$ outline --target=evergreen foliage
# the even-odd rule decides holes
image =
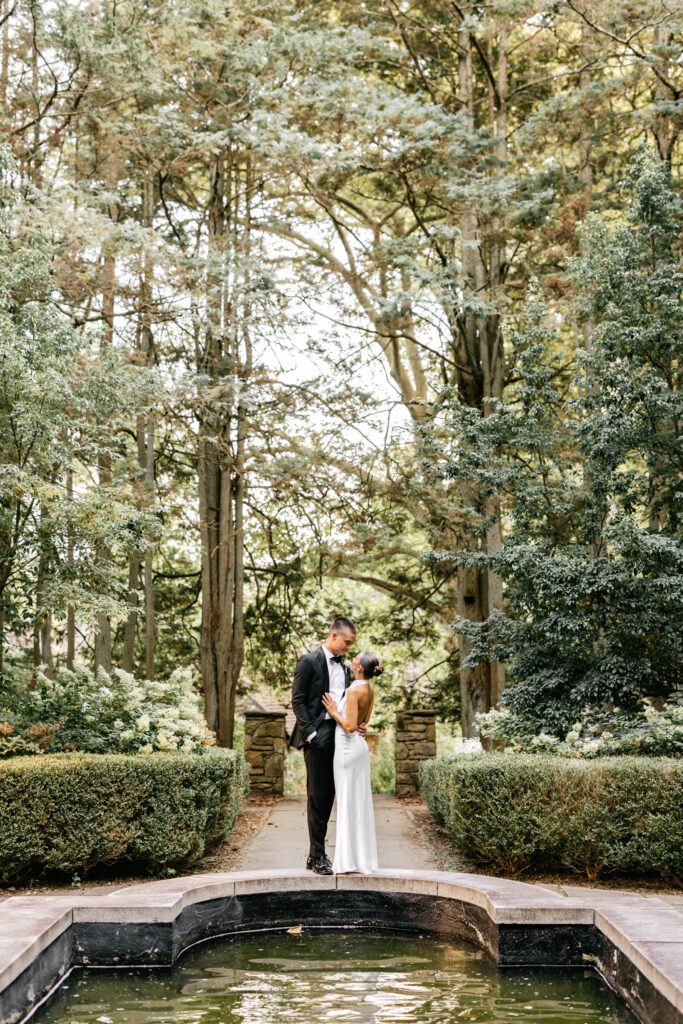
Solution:
[[[481,625],[461,620],[458,625],[471,639],[470,661],[493,657],[507,662],[512,683],[502,702],[530,732],[563,736],[586,709],[596,712],[615,706],[634,712],[643,697],[665,697],[683,686],[680,623],[683,619],[683,553],[681,524],[681,358],[683,354],[683,265],[678,245],[681,205],[666,168],[642,154],[632,164],[623,186],[630,199],[626,224],[613,226],[597,216],[590,219],[585,234],[585,252],[573,268],[583,312],[590,324],[590,340],[571,384],[559,366],[558,343],[545,310],[538,307],[527,316],[524,332],[514,340],[520,352],[518,379],[505,406],[498,404],[485,416],[456,409],[451,421],[459,443],[458,457],[450,462],[450,475],[474,480],[484,492],[505,494],[510,526],[500,553],[486,562],[506,583],[506,607]],[[485,555],[463,556],[469,565],[486,559]],[[486,530],[486,519],[479,516],[479,529]]]
[[[127,594],[113,566],[97,554],[104,549],[124,555],[145,547],[149,533],[157,533],[157,519],[131,501],[131,488],[125,476],[111,479],[107,487],[94,487],[85,477],[84,468],[104,458],[112,470],[123,460],[111,428],[122,414],[143,413],[155,397],[154,379],[112,350],[98,357],[96,337],[83,338],[60,309],[53,274],[54,252],[47,223],[22,230],[28,207],[10,181],[14,169],[8,153],[3,149],[4,202],[0,214],[0,520],[0,646],[6,645],[8,632],[40,631],[54,614],[64,616],[68,606],[77,611],[84,627],[93,626],[99,613],[118,617],[126,610]]]

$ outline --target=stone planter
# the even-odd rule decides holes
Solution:
[[[396,776],[396,796],[402,797],[419,795],[419,762],[436,757],[436,743],[435,714],[429,711],[409,710],[397,711],[396,720],[396,750],[395,754]]]
[[[285,732],[285,713],[278,711],[246,711],[245,719],[244,755],[249,767],[251,789],[255,791],[282,794],[284,789]]]

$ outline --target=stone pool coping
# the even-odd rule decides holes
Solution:
[[[301,917],[307,927],[370,927],[376,918],[379,929],[401,928],[414,917],[415,929],[438,934],[459,934],[486,948],[501,963],[592,965],[647,1024],[683,1024],[683,916],[661,899],[628,894],[601,899],[593,893],[587,898],[567,897],[531,884],[476,874],[390,869],[371,875],[318,876],[302,870],[238,872],[184,876],[112,889],[49,895],[19,895],[0,903],[0,1024],[19,1024],[76,964],[171,963],[190,945],[210,935],[249,930],[249,920],[265,923],[281,928]],[[107,943],[131,943],[129,958],[106,955]],[[172,942],[161,951],[158,936],[172,934]],[[248,908],[236,915],[225,915],[229,907]],[[327,898],[316,902],[315,893],[331,893]]]

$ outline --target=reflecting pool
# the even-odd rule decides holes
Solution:
[[[432,1024],[478,1021],[488,1024],[633,1024],[637,1020],[592,971],[580,969],[498,969],[484,953],[466,942],[443,942],[417,937],[399,937],[358,932],[304,933],[300,935],[269,933],[203,943],[189,950],[173,969],[85,969],[72,972],[55,1001],[36,1018],[42,1024],[254,1024],[318,1024],[322,1022],[390,1022]]]

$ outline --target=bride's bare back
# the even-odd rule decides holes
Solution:
[[[346,719],[349,724],[343,726],[350,732],[354,731],[360,724],[368,724],[374,703],[374,688],[371,682],[364,680],[358,680],[347,690]],[[353,708],[355,704],[355,722],[353,718]],[[350,726],[353,721],[353,727]]]
[[[346,690],[345,717],[340,714],[336,704],[327,694],[323,698],[323,703],[330,714],[347,732],[352,733],[356,731],[359,725],[368,724],[374,703],[374,688],[371,682],[366,680],[357,680]]]

